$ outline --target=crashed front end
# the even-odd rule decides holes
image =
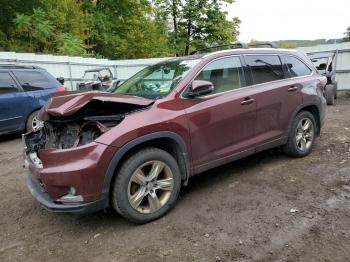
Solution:
[[[117,149],[111,146],[99,143],[95,141],[100,136],[110,131],[120,123],[129,114],[146,108],[150,105],[151,101],[124,100],[120,97],[115,99],[107,96],[87,93],[83,95],[76,95],[63,99],[59,97],[53,98],[39,116],[44,121],[43,126],[39,131],[23,135],[25,165],[29,170],[27,185],[32,194],[46,209],[57,212],[88,213],[108,207],[108,195],[102,191],[105,175],[107,171],[108,165]]]

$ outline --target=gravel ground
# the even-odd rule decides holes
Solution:
[[[188,187],[183,189],[176,206],[168,215],[152,223],[137,226],[126,221],[112,211],[102,212],[85,216],[77,216],[65,214],[52,214],[42,209],[31,196],[25,185],[25,173],[22,167],[20,135],[0,136],[0,261],[212,261],[331,261],[350,261],[350,97],[345,95],[337,100],[337,106],[329,107],[326,124],[312,154],[302,159],[295,159],[285,156],[276,149],[261,153],[210,171],[192,178]]]

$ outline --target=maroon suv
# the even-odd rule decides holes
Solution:
[[[307,57],[299,52],[276,49],[234,49],[206,54],[176,58],[147,67],[122,84],[113,94],[93,92],[69,94],[53,97],[41,112],[40,117],[45,123],[41,130],[23,136],[25,144],[25,164],[29,168],[28,187],[34,197],[48,210],[58,212],[86,213],[112,207],[121,215],[137,223],[148,222],[165,214],[175,204],[182,185],[186,185],[190,176],[266,149],[281,146],[289,156],[302,157],[309,154],[325,119],[325,100],[323,95],[326,78],[320,75]]]

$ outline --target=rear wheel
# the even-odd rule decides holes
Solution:
[[[310,112],[306,111],[301,111],[293,120],[292,124],[287,143],[283,148],[283,151],[287,154],[293,157],[303,157],[311,153],[313,145],[315,140],[316,132],[316,128],[317,128],[314,116]]]
[[[167,152],[157,148],[147,148],[136,153],[129,158],[123,163],[115,180],[112,191],[112,204],[115,210],[124,217],[135,223],[146,223],[162,216],[169,211],[177,200],[181,185],[181,177],[179,168],[175,159]]]
[[[35,111],[28,117],[26,125],[26,131],[29,132],[34,132],[39,130],[43,126],[43,122],[38,119],[38,116],[39,110],[37,111]]]

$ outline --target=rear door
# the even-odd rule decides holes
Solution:
[[[255,128],[256,136],[255,141],[257,146],[277,140],[285,135],[288,128],[289,122],[292,115],[298,106],[302,104],[302,96],[300,92],[302,86],[294,80],[287,80],[288,76],[287,70],[283,67],[282,62],[283,58],[278,55],[270,54],[256,54],[252,55],[245,55],[244,57],[251,75],[252,87],[258,91],[255,96],[257,109],[257,119]]]
[[[24,69],[22,70],[18,70],[14,71],[14,75],[27,95],[29,100],[28,115],[32,112],[41,108],[61,84],[44,70],[28,70]]]
[[[192,154],[192,158],[195,171],[197,173],[222,164],[231,160],[235,153],[241,152],[251,147],[251,141],[254,137],[254,128],[256,117],[256,105],[253,99],[251,99],[252,92],[250,88],[246,87],[246,82],[240,56],[231,56],[218,59],[210,62],[199,74],[194,80],[204,80],[212,82],[215,88],[214,93],[204,96],[191,99],[184,99],[185,110],[187,114],[191,139]]]
[[[3,70],[5,71],[0,71],[0,133],[6,132],[10,132],[19,130],[23,129],[24,125],[25,117],[25,106],[27,98],[26,94],[18,85],[10,72]]]

